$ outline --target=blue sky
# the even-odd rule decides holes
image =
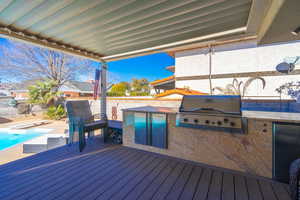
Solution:
[[[129,81],[133,78],[146,78],[150,81],[166,77],[172,75],[172,73],[166,70],[165,71],[165,67],[172,65],[174,65],[174,59],[165,53],[158,53],[156,54],[148,55],[116,61],[109,62],[108,64],[110,76],[115,76],[115,79],[119,79],[123,81]]]
[[[150,81],[152,81],[166,77],[172,75],[172,73],[166,70],[165,71],[165,67],[172,65],[174,65],[174,59],[165,53],[159,53],[155,54],[120,60],[118,61],[113,61],[108,63],[110,80],[114,82],[125,81],[129,81],[133,78],[146,78]],[[9,40],[0,37],[0,45],[9,45]],[[79,79],[84,80],[84,77],[79,77]],[[1,53],[0,56],[1,58]]]

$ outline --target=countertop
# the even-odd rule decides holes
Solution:
[[[279,112],[275,112],[255,111],[242,111],[242,116],[246,118],[252,119],[265,120],[279,122],[291,122],[300,123],[300,113],[295,113]],[[143,107],[140,107],[123,109],[123,111],[140,112],[147,112],[162,113],[166,113],[171,114],[169,113],[174,113],[174,114],[178,112],[178,108],[174,107],[162,107],[147,106]]]
[[[162,113],[176,113],[178,112],[178,108],[174,107],[159,107],[149,106],[145,106],[143,107],[139,107],[123,109],[123,111],[141,112],[145,112]]]
[[[279,122],[295,122],[299,123],[300,121],[300,113],[282,112],[274,112],[256,111],[243,111],[242,113],[243,117],[245,117],[251,119],[255,119],[272,121]]]

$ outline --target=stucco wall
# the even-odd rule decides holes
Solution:
[[[256,45],[255,41],[250,41],[246,42],[220,46],[214,48],[214,52],[212,56],[212,74],[225,74],[238,73],[253,72],[274,71],[277,64],[284,61],[293,62],[296,56],[300,56],[300,42],[264,46],[260,47],[255,47]],[[175,53],[175,77],[209,75],[209,60],[208,49],[198,49]],[[279,94],[275,92],[275,89],[281,85],[287,82],[300,80],[300,75],[283,75],[281,76],[263,76],[266,81],[266,88],[262,90],[261,82],[257,81],[254,82],[249,89],[246,95],[249,96],[279,96]],[[209,92],[209,79],[203,80],[176,80],[176,87],[182,88],[187,86],[195,90],[199,90],[203,92]],[[233,78],[220,78],[211,80],[213,87],[223,87],[227,84],[232,82]],[[248,78],[239,78],[237,79],[245,81]],[[300,65],[296,65],[296,69],[300,69]]]
[[[112,107],[116,107],[117,109],[117,120],[122,120],[122,109],[146,106],[150,106],[169,107],[179,107],[181,102],[181,100],[164,100],[144,99],[129,99],[131,98],[125,99],[119,98],[111,99],[113,98],[108,98],[107,103],[107,114],[109,119],[112,119]],[[91,100],[90,103],[93,113],[100,113],[100,100]]]

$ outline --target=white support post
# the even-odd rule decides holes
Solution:
[[[210,94],[211,95],[213,94],[212,81],[212,57],[213,51],[211,45],[209,45],[208,49],[209,47],[209,80]]]
[[[106,104],[107,106],[106,98],[107,82],[107,65],[105,61],[102,61],[101,78],[101,101],[100,99],[101,107],[101,119],[103,120],[107,120],[107,111]]]

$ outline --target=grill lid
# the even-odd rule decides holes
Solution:
[[[226,114],[230,114],[241,115],[241,96],[237,95],[187,95],[183,97],[180,108],[179,109],[180,112],[187,112],[206,113]]]

